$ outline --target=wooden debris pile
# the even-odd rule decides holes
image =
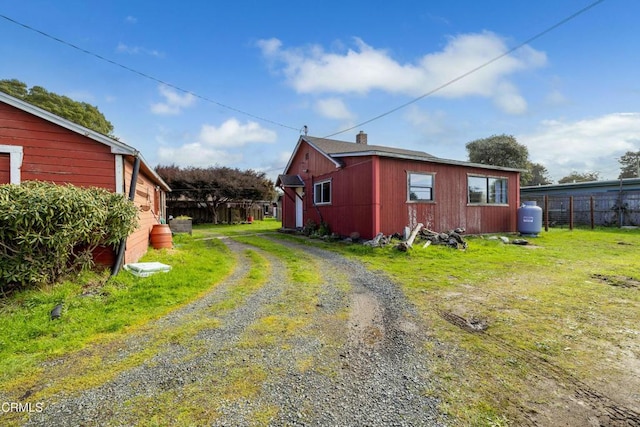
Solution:
[[[467,244],[461,235],[465,232],[465,228],[457,228],[454,230],[439,233],[425,228],[423,224],[419,222],[409,234],[409,229],[407,226],[404,237],[397,233],[386,237],[383,233],[379,233],[373,239],[363,242],[364,246],[379,247],[384,246],[391,243],[392,239],[403,239],[394,247],[401,251],[406,251],[413,247],[416,239],[424,240],[423,249],[432,244],[443,245],[458,249],[467,249]]]
[[[457,249],[467,249],[467,244],[462,235],[466,230],[460,227],[453,230],[440,233],[426,229],[422,230],[420,234],[421,238],[428,241],[426,245],[433,244],[445,245]]]

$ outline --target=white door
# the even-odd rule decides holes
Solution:
[[[296,223],[296,228],[303,228],[303,203],[302,198],[303,188],[297,186],[296,191],[295,201]]]

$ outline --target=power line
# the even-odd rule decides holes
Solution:
[[[259,116],[247,112],[231,106],[227,105],[185,89],[173,84],[127,66],[107,58],[101,55],[88,50],[54,36],[45,32],[13,19],[0,13],[0,17],[12,23],[39,34],[45,37],[72,48],[90,56],[92,56],[100,60],[116,66],[147,79],[159,83],[183,93],[191,95],[202,100],[255,119],[295,131],[299,131],[299,127],[293,127]]]
[[[600,3],[604,2],[604,0],[597,0],[535,35],[529,38],[512,48],[480,65],[437,87],[405,103],[365,121],[348,128],[326,136],[323,138],[327,138],[350,131],[389,115],[421,100],[457,82],[497,61],[552,31],[591,9]]]
[[[605,0],[597,0],[542,31],[529,38],[503,53],[468,71],[429,91],[413,99],[385,112],[353,126],[325,136],[327,138],[347,132],[382,118],[430,96],[480,70],[509,55],[519,49],[545,35],[591,9]],[[104,57],[100,55],[70,43],[1,14],[0,16],[8,21],[44,36],[67,46],[138,75],[142,77],[159,83],[219,106],[259,120],[299,132],[299,128],[292,127],[272,120],[261,117],[227,105],[195,93],[177,86]]]

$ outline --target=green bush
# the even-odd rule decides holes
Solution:
[[[0,291],[12,288],[54,282],[63,274],[84,269],[93,266],[92,252],[99,245],[113,246],[133,232],[137,225],[137,210],[132,202],[121,195],[97,188],[85,188],[34,181],[15,185],[0,185]]]

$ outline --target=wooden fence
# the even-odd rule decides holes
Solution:
[[[256,220],[262,220],[267,216],[271,215],[270,203],[257,202],[251,205],[239,203],[230,203],[221,205],[217,211],[218,223],[224,223],[228,224],[246,222],[250,217]],[[167,215],[171,215],[175,218],[179,216],[185,216],[192,217],[192,224],[213,223],[213,218],[211,210],[194,201],[182,200],[177,201],[173,200],[167,200]]]
[[[563,195],[523,196],[521,201],[535,201],[543,210],[543,223],[546,229],[550,226],[567,226],[571,229],[575,225],[595,227],[596,226],[640,226],[640,192],[609,192],[605,193],[596,193],[592,195],[577,195],[573,196]]]

